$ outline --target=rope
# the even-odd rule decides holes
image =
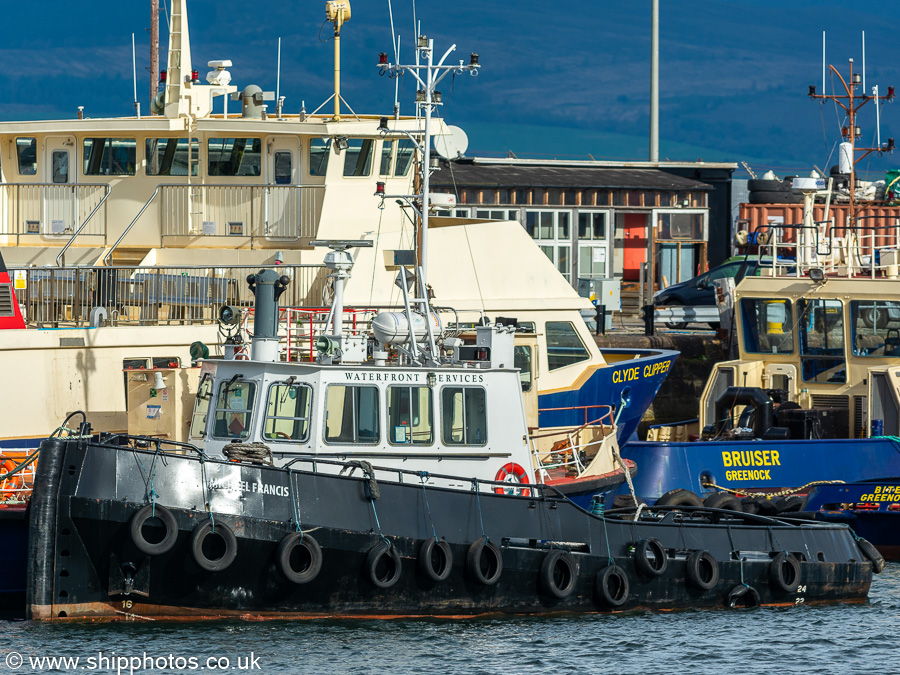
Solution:
[[[248,462],[252,464],[273,466],[274,465],[272,452],[268,446],[260,442],[246,443],[232,442],[223,447],[223,453],[231,462]]]
[[[360,468],[363,472],[367,480],[368,492],[367,497],[371,500],[376,500],[380,498],[380,488],[375,478],[374,469],[370,462],[363,460],[354,460],[346,463],[339,473],[339,475],[343,475],[345,471],[349,470],[348,477],[353,475],[356,469]]]
[[[300,522],[299,515],[299,511],[297,503],[297,498],[298,492],[295,479],[295,475],[292,470],[289,474],[289,483],[291,491],[291,503],[293,512],[295,531],[300,533],[301,537],[300,540],[301,542],[304,534]]]
[[[423,471],[418,474],[422,481],[423,493],[426,509],[433,533],[434,539],[437,540],[436,530],[434,524],[427,496],[426,487],[426,481],[429,476],[428,472]]]
[[[729,488],[711,482],[700,484],[706,488],[712,488],[735,495],[739,494],[750,497],[765,497],[768,499],[790,495],[798,493],[810,487],[821,485],[842,484],[846,481],[838,480],[825,480],[821,481],[812,481],[800,487],[794,488],[788,488],[775,492],[751,492]]]
[[[36,449],[19,464],[9,471],[5,473],[0,473],[0,481],[3,481],[22,471],[30,464],[36,460],[41,449]]]
[[[476,495],[476,499],[478,510],[479,518],[482,534],[486,541],[490,541],[488,536],[486,534],[483,522],[482,508],[480,502],[480,492],[477,479],[472,479],[472,485]]]
[[[215,523],[211,509],[209,493],[209,488],[205,462],[205,458],[202,454],[199,459],[201,468],[201,478],[203,486],[205,505],[210,520],[212,533],[214,533]]]

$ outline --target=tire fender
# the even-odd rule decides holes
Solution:
[[[744,584],[739,584],[732,589],[726,598],[726,606],[733,609],[749,609],[759,607],[761,603],[759,594],[754,588]]]
[[[635,547],[635,563],[638,571],[649,577],[655,577],[663,575],[667,569],[668,559],[665,550],[657,538],[649,538],[640,541]]]
[[[687,559],[686,572],[686,577],[689,584],[697,588],[704,590],[710,590],[718,583],[719,577],[719,570],[717,561],[707,550],[693,551]]]
[[[192,550],[193,558],[202,569],[213,572],[223,571],[229,567],[236,557],[237,553],[237,540],[231,528],[218,520],[214,520],[214,528],[212,522],[206,520],[194,529],[192,535]],[[217,559],[208,558],[203,550],[203,542],[210,536],[220,536],[225,543],[225,550],[222,556]]]
[[[476,581],[487,586],[496,584],[499,580],[503,570],[503,561],[502,554],[498,546],[486,537],[482,537],[471,544],[467,552],[466,566],[468,571]]]
[[[779,552],[772,560],[770,564],[769,573],[770,580],[772,584],[776,589],[786,593],[791,593],[795,592],[800,584],[801,567],[799,562],[793,554],[783,552]]]
[[[656,506],[693,506],[702,507],[703,503],[699,496],[688,490],[681,488],[676,488],[665,493],[655,503]]]
[[[176,542],[178,534],[178,528],[174,517],[170,511],[162,506],[150,504],[145,506],[135,513],[130,522],[130,533],[132,541],[141,552],[151,556],[160,555],[169,551]],[[147,540],[143,534],[143,527],[147,521],[155,517],[160,520],[166,528],[166,534],[160,542],[154,543]]]
[[[453,555],[449,544],[443,539],[432,537],[422,542],[418,555],[418,567],[430,579],[437,582],[446,580],[451,573],[453,562]]]
[[[286,535],[279,543],[276,555],[276,560],[280,571],[288,581],[297,584],[305,584],[315,579],[321,570],[323,558],[320,546],[311,535],[300,532],[293,532]],[[308,558],[308,563],[305,568],[299,571],[295,569],[291,563],[292,552],[296,549],[302,549],[302,554]]]
[[[543,559],[540,570],[540,580],[542,588],[557,599],[563,599],[569,596],[574,590],[576,584],[578,571],[576,563],[570,551],[552,550]]]
[[[386,589],[396,584],[400,577],[402,569],[400,557],[393,545],[382,540],[377,543],[369,552],[364,563],[364,574],[378,588]]]
[[[859,538],[857,541],[857,545],[862,554],[872,563],[873,569],[873,573],[878,574],[884,570],[885,566],[885,559],[875,546],[873,545],[867,540],[863,538]]]
[[[627,601],[629,594],[629,583],[628,578],[623,569],[613,563],[598,572],[595,579],[595,589],[605,605],[613,608],[622,606]]]

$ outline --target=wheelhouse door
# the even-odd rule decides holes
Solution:
[[[37,228],[44,235],[71,237],[80,224],[78,194],[75,185],[77,172],[75,162],[75,138],[67,136],[53,136],[44,138],[44,146],[39,168],[42,209],[40,224],[26,223],[26,234],[37,234]]]
[[[301,225],[300,202],[300,194],[299,137],[268,137],[266,144],[267,148],[265,202],[265,213],[264,234],[266,238],[276,240],[295,240],[299,238]]]

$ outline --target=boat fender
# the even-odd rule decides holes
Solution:
[[[640,541],[635,547],[635,563],[638,570],[647,576],[652,577],[661,576],[666,570],[668,562],[666,552],[657,538],[648,538]]]
[[[727,596],[726,601],[726,606],[733,609],[747,609],[759,607],[761,603],[759,593],[752,587],[745,584],[739,584],[732,589]]]
[[[779,552],[773,559],[770,564],[769,575],[772,585],[777,589],[787,593],[792,593],[796,591],[800,583],[801,566],[798,560],[793,554],[784,552]]]
[[[176,543],[178,532],[176,520],[170,511],[161,505],[148,504],[135,513],[131,520],[130,527],[131,538],[137,549],[148,555],[160,555],[169,551]],[[152,542],[145,537],[143,528],[147,521],[155,518],[165,526],[165,535],[160,541]]]
[[[875,574],[881,573],[885,567],[885,560],[881,553],[876,548],[876,547],[867,540],[863,538],[859,538],[857,541],[857,546],[865,557],[872,562],[873,570]]]
[[[502,554],[498,546],[486,537],[482,537],[471,544],[467,552],[466,567],[474,579],[483,585],[489,586],[496,584],[499,580],[503,570],[503,561]]]
[[[194,529],[192,535],[192,550],[193,558],[202,569],[213,572],[223,571],[229,567],[236,557],[237,553],[237,539],[231,528],[218,520],[211,522],[207,520]],[[204,549],[204,545],[211,537],[218,537],[224,545],[224,550],[215,558],[209,557]]]
[[[624,604],[628,598],[629,592],[629,582],[625,571],[614,563],[612,563],[597,573],[595,580],[595,588],[598,594],[602,599],[605,605],[612,607],[618,607]]]
[[[576,563],[570,552],[561,550],[552,550],[543,559],[540,570],[540,580],[542,588],[558,599],[563,599],[569,596],[574,590],[576,584],[578,568]]]
[[[715,492],[708,495],[703,501],[704,506],[710,508],[743,512],[742,502],[734,495],[724,492]]]
[[[322,568],[322,553],[318,542],[310,535],[299,531],[290,533],[283,537],[278,546],[276,557],[278,568],[288,581],[297,584],[305,584],[315,579]],[[300,570],[295,569],[292,563],[294,551],[298,551],[298,561],[302,566]]]
[[[716,585],[719,579],[719,573],[718,564],[715,558],[706,550],[692,552],[687,560],[686,575],[688,583],[703,590],[710,590]]]
[[[376,587],[386,589],[396,584],[400,577],[402,569],[400,557],[395,548],[389,541],[381,540],[369,551],[364,564],[365,574]]]
[[[681,488],[676,488],[665,493],[656,501],[655,506],[695,506],[699,507],[703,506],[703,502],[698,495],[688,490]]]
[[[420,570],[430,579],[437,582],[443,581],[447,579],[451,571],[453,563],[453,556],[449,544],[442,538],[431,537],[423,542],[419,550],[418,563]]]

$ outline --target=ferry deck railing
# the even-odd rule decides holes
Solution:
[[[102,237],[105,244],[106,230],[106,201],[110,194],[109,184],[0,183],[0,236],[14,236],[17,245],[23,242],[25,237],[31,236],[44,240],[67,239],[66,250],[76,236],[87,236]]]
[[[249,309],[254,303],[245,278],[265,266],[242,265],[225,267],[197,266],[21,268],[10,268],[10,275],[15,281],[16,297],[29,327],[46,328],[77,327],[95,325],[132,326],[196,324],[216,323],[220,306],[227,305]],[[272,267],[292,280],[281,299],[282,304],[298,307],[319,307],[322,303],[326,271],[323,265],[280,265]]]
[[[548,472],[554,469],[574,470],[576,474],[580,474],[586,469],[582,457],[587,458],[589,449],[600,444],[615,430],[614,411],[613,406],[596,404],[595,405],[551,408],[540,408],[538,412],[554,412],[563,413],[569,411],[583,414],[584,421],[580,425],[553,430],[541,433],[539,427],[530,428],[529,433],[532,443],[532,450],[536,467],[539,472]],[[539,450],[537,440],[557,438],[549,450]],[[600,436],[584,442],[578,441],[587,431],[600,430]],[[592,419],[588,418],[598,414],[601,416]]]

